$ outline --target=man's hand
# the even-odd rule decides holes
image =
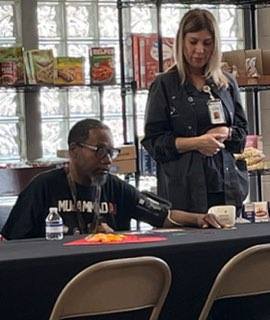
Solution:
[[[109,227],[107,223],[101,223],[98,227],[97,232],[100,233],[112,233],[115,231],[110,227]]]
[[[0,242],[6,240],[0,233]]]
[[[208,214],[187,212],[182,210],[171,210],[168,215],[164,223],[163,227],[168,228],[166,227],[179,226],[185,227],[186,226],[191,227],[208,228],[213,227],[218,229],[226,226],[221,225],[213,214]]]
[[[218,222],[214,214],[208,213],[210,214],[198,214],[197,217],[197,224],[199,228],[207,228],[211,227],[218,228],[218,229],[224,227]]]

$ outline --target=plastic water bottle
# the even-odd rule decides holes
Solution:
[[[53,207],[49,208],[49,213],[45,220],[46,222],[46,239],[49,240],[59,240],[63,239],[63,221],[61,217],[58,212],[58,210],[56,207]]]

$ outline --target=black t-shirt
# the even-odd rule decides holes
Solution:
[[[76,184],[76,210],[68,182],[65,170],[63,168],[49,171],[41,174],[35,178],[19,196],[1,233],[7,239],[13,239],[43,237],[45,234],[45,220],[50,207],[57,207],[59,212],[63,219],[64,229],[67,234],[73,234],[79,225],[78,220],[78,211],[84,221],[86,226],[92,221],[93,215],[95,191],[93,187],[87,187]],[[113,175],[108,175],[107,181],[102,187],[101,193],[100,210],[102,220],[106,222],[115,230],[128,230],[130,227],[130,221],[132,218],[146,222],[157,227],[162,227],[166,214],[163,212],[158,213],[144,210],[137,205],[141,195],[135,188]]]

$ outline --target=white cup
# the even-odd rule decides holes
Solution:
[[[236,211],[236,207],[232,205],[222,205],[220,206],[214,206],[210,208],[209,207],[208,213],[214,214],[216,218],[219,223],[224,226],[228,227],[232,227],[235,225]]]

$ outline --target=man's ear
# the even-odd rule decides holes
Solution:
[[[75,158],[79,157],[78,156],[78,150],[79,146],[74,142],[72,142],[69,146],[69,151],[70,157]]]

